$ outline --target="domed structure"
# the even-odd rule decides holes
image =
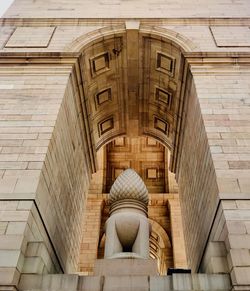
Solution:
[[[139,175],[132,169],[127,169],[119,175],[112,186],[110,191],[109,200],[111,204],[112,204],[119,201],[127,199],[131,199],[136,200],[143,203],[147,205],[148,203],[148,191],[143,181]]]

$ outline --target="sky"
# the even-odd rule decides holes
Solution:
[[[14,0],[0,0],[0,17],[2,17],[2,16],[8,8],[12,3]]]

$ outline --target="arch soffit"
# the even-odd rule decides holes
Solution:
[[[179,111],[183,84],[182,79],[184,72],[183,52],[191,52],[195,47],[191,41],[184,36],[165,28],[142,25],[138,30],[127,30],[125,25],[102,28],[78,37],[65,51],[82,52],[81,63],[83,75],[83,84],[89,123],[93,147],[97,150],[102,146],[114,138],[131,134],[135,136],[143,135],[153,137],[172,150],[175,143],[176,130],[180,117]],[[137,42],[137,61],[133,54],[134,31],[139,31]],[[135,67],[139,68],[136,76],[134,68],[130,66],[132,62],[136,63]],[[158,63],[162,62],[163,66],[158,68]],[[137,106],[136,114],[132,111]],[[146,84],[146,78],[151,79]],[[148,78],[148,69],[151,74]],[[149,67],[145,69],[144,63]],[[133,100],[130,105],[128,100]],[[131,51],[131,58],[128,57]]]
[[[152,227],[152,231],[154,231],[158,236],[159,234],[160,239],[159,246],[162,248],[170,248],[172,247],[171,242],[168,235],[164,229],[159,223],[154,220],[149,218],[149,221]]]

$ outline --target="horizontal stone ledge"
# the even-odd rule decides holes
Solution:
[[[10,17],[12,18],[5,17],[7,18],[0,18],[0,25],[3,26],[42,26],[54,25],[63,26],[75,26],[96,25],[100,25],[100,24],[104,26],[109,25],[120,25],[125,23],[125,21],[130,19],[135,20],[140,20],[141,24],[162,25],[201,25],[235,25],[250,26],[250,18],[234,17],[231,18],[227,17],[201,17],[186,17],[181,18],[177,17],[165,18],[132,17],[120,18],[112,18],[108,17],[98,18],[91,17],[93,18],[47,18],[18,18]]]
[[[81,54],[80,52],[55,52],[51,51],[45,52],[9,52],[5,51],[0,53],[0,64],[9,64],[7,63],[16,64],[24,63],[27,64],[48,64],[52,65],[55,64],[74,65],[79,58]],[[184,54],[184,56],[190,65],[195,66],[214,65],[218,66],[208,69],[216,72],[221,66],[224,70],[224,66],[228,64],[229,68],[235,68],[235,64],[239,65],[243,65],[250,64],[250,53],[248,52],[208,52],[189,52]],[[206,69],[205,73],[209,70],[205,67]],[[249,70],[246,71],[249,72]]]
[[[75,274],[69,275],[64,274],[58,275],[22,275],[18,288],[20,291],[37,290],[59,290],[64,291],[68,290],[75,291],[113,291],[122,290],[139,291],[137,290],[146,291],[156,291],[193,290],[197,291],[201,290],[218,291],[227,291],[231,290],[231,285],[229,275],[225,274],[174,274],[171,276],[83,276]]]
[[[69,59],[73,58],[73,59],[77,58],[82,54],[78,52],[11,52],[1,51],[0,54],[0,62],[7,60],[7,58],[13,59],[18,58],[22,59],[27,63],[32,60],[26,59],[29,58],[34,58],[33,62],[34,61],[37,61],[39,64],[42,60],[36,58],[40,57],[39,58],[51,59],[51,58],[56,60],[54,61],[62,61],[62,58]]]
[[[250,199],[250,193],[219,193],[219,199],[222,200],[246,200]]]
[[[18,193],[20,194],[14,193],[0,193],[0,204],[2,200],[3,201],[14,201],[31,200],[35,200],[36,196],[36,193]]]

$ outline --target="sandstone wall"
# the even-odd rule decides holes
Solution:
[[[64,290],[62,291],[70,290],[74,291],[76,290],[87,291],[91,290],[100,291],[115,291],[119,289],[123,291],[127,290],[134,291],[177,291],[181,290],[192,291],[192,290],[199,291],[205,290],[214,291],[229,291],[231,287],[229,276],[227,275],[187,274],[174,274],[171,276],[98,276],[93,276],[63,275],[46,275],[42,276],[36,275],[23,275],[20,281],[19,288],[24,291],[25,290],[44,290],[55,288],[54,290]]]
[[[228,263],[233,275],[234,284],[250,284],[244,279],[249,277],[246,259],[240,256],[236,266],[231,254],[249,252],[249,246],[243,243],[248,239],[247,232],[248,217],[249,181],[249,168],[248,164],[249,152],[249,67],[237,66],[221,66],[215,65],[207,67],[198,65],[191,68],[194,80],[190,87],[188,98],[187,112],[179,172],[179,183],[184,222],[184,231],[186,240],[189,263],[192,268],[199,268],[199,263],[203,256],[204,247],[210,247],[206,242],[211,231],[209,242],[224,242],[226,249],[227,256],[224,250],[219,254],[213,256],[221,258],[215,262],[217,269],[224,272],[228,270]],[[217,210],[219,200],[225,205],[223,213]],[[234,199],[244,199],[237,203]],[[217,219],[213,220],[217,212]],[[234,210],[228,211],[228,207]],[[228,262],[223,259],[227,257]],[[206,264],[208,263],[206,254]]]
[[[211,242],[223,242],[226,249],[226,256],[229,270],[234,285],[239,286],[237,288],[249,288],[249,279],[250,275],[249,262],[249,231],[248,226],[250,218],[249,213],[249,194],[250,184],[249,177],[250,139],[249,114],[250,92],[249,81],[250,75],[248,66],[241,66],[237,65],[229,67],[225,65],[224,67],[218,67],[214,66],[204,69],[198,66],[192,69],[194,76],[197,91],[211,152],[221,202],[218,209],[209,240]]]
[[[82,237],[82,218],[84,211],[86,195],[90,180],[91,170],[86,156],[83,122],[81,111],[80,99],[77,91],[77,87],[74,86],[72,78],[70,78],[65,91],[57,118],[56,122],[42,170],[37,191],[36,200],[49,234],[60,259],[65,272],[75,271],[77,268],[81,237]]]
[[[132,2],[119,0],[113,1],[98,1],[84,0],[86,1],[76,0],[70,2],[70,3],[65,0],[58,0],[51,2],[49,0],[45,1],[40,0],[35,2],[28,0],[17,0],[7,12],[4,16],[11,17],[22,17],[37,18],[41,17],[56,18],[60,17],[65,18],[117,18],[139,18],[148,18],[179,17],[183,18],[194,17],[245,17],[249,15],[249,2],[246,0],[240,0],[236,2],[233,2],[229,0],[211,0],[208,5],[207,0],[200,0],[195,6],[193,0],[180,0],[171,2],[143,0],[137,0]]]
[[[76,23],[72,20],[68,20],[68,23],[61,19],[54,20],[48,19],[35,20],[20,19],[22,20],[8,18],[10,19],[0,19],[0,52],[69,52],[75,50],[74,44],[79,43],[79,39],[85,39],[85,44],[94,37],[101,37],[109,31],[113,32],[110,27],[121,30],[125,30],[124,20],[120,19],[114,21],[106,19],[101,22],[86,20],[82,20]],[[228,20],[222,19],[217,23],[212,21],[200,20],[198,21],[190,19],[186,20],[182,19],[171,21],[171,19],[148,21],[142,19],[140,22],[142,28],[153,26],[157,24],[158,29],[166,32],[170,32],[177,37],[186,39],[190,45],[192,52],[250,52],[250,31],[249,29],[250,22],[247,18],[243,26],[242,21],[237,19],[230,23]]]
[[[67,272],[76,270],[82,233],[82,219],[85,197],[84,189],[88,188],[90,173],[90,166],[84,152],[85,142],[83,135],[83,126],[79,95],[74,78],[69,76],[72,66],[51,67],[30,65],[13,66],[11,67],[2,65],[0,72],[0,206],[1,235],[0,239],[1,249],[0,260],[1,276],[0,283],[16,285],[20,273],[42,273]]]
[[[187,104],[186,111],[186,117],[183,122],[183,138],[180,156],[178,175],[178,181],[184,228],[184,233],[187,252],[188,265],[195,271],[197,271],[206,243],[209,232],[216,210],[218,202],[218,190],[214,168],[207,137],[201,112],[199,101],[197,97],[195,87],[190,75],[188,91],[186,93]]]
[[[141,24],[151,26],[148,32],[153,34],[152,25],[157,25],[161,33],[170,29],[168,37],[182,42],[193,52],[185,55],[188,62],[192,63],[188,82],[179,157],[178,179],[189,267],[195,270],[206,270],[210,272],[230,272],[235,290],[249,290],[249,216],[250,132],[249,121],[250,112],[249,61],[250,41],[249,18],[250,4],[248,0],[231,1],[227,0],[210,1],[202,0],[195,6],[191,0],[181,0],[169,3],[146,1],[79,1],[46,1],[16,0],[5,16],[11,18],[1,20],[0,37],[1,56],[9,56],[8,63],[0,67],[0,238],[0,266],[1,284],[16,285],[20,272],[71,272],[76,270],[81,232],[82,216],[90,175],[87,140],[81,133],[85,133],[78,88],[84,87],[76,83],[72,65],[52,65],[54,57],[74,50],[73,42],[81,48],[79,37],[85,33],[85,42],[93,36],[93,30],[98,29],[98,36],[104,36],[102,27],[120,24],[120,32],[125,32],[124,17],[142,17]],[[28,53],[43,53],[51,53],[50,65],[32,65]],[[17,53],[27,53],[25,61],[21,62]]]

